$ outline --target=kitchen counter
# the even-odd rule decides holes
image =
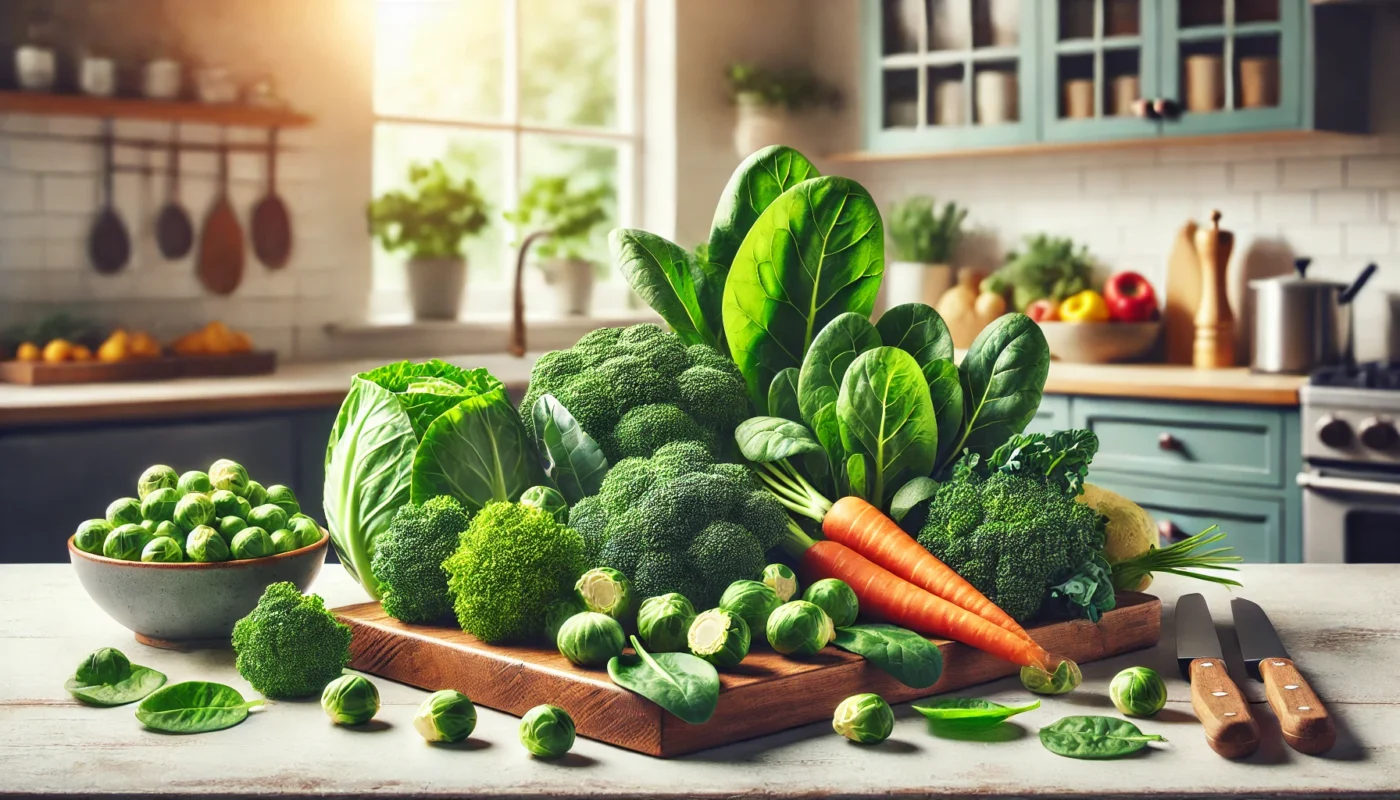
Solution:
[[[1298,406],[1299,390],[1307,381],[1307,376],[1257,374],[1244,367],[1214,370],[1198,370],[1190,366],[1158,364],[1122,364],[1104,365],[1052,362],[1045,392],[1052,394],[1081,395],[1276,406]]]
[[[1400,659],[1400,577],[1391,566],[1244,565],[1240,573],[1245,593],[1268,610],[1293,658],[1332,709],[1340,730],[1338,745],[1325,758],[1301,755],[1284,746],[1258,684],[1236,676],[1260,718],[1264,744],[1256,755],[1236,763],[1209,751],[1176,668],[1170,610],[1157,648],[1084,666],[1084,687],[1067,696],[1043,699],[1042,708],[1016,717],[1000,742],[932,738],[908,706],[896,707],[897,725],[889,742],[869,747],[852,744],[818,724],[665,762],[582,739],[560,763],[532,760],[518,743],[515,718],[483,708],[474,737],[461,746],[427,746],[412,729],[411,719],[425,692],[377,679],[384,703],[374,725],[361,730],[333,727],[315,702],[272,702],[234,729],[186,738],[145,731],[127,708],[101,709],[80,706],[61,689],[80,657],[100,646],[117,646],[139,663],[165,672],[172,681],[204,679],[228,683],[249,695],[228,651],[169,652],[144,647],[90,603],[68,565],[0,566],[0,648],[7,665],[0,692],[0,794],[61,797],[217,796],[358,797],[408,796],[551,797],[728,797],[747,795],[775,798],[914,796],[1001,798],[1041,794],[1062,797],[1335,797],[1394,794],[1400,785],[1400,698],[1387,676]],[[1126,760],[1099,762],[1064,759],[1042,749],[1035,729],[1071,714],[1115,714],[1105,692],[1115,672],[1132,665],[1151,665],[1169,681],[1169,704],[1156,718],[1138,722],[1145,731],[1164,735],[1170,741]],[[1229,593],[1218,586],[1168,576],[1153,585],[1169,609],[1184,591],[1204,591],[1219,622],[1227,622]],[[360,601],[363,595],[340,568],[329,564],[314,587],[333,605]],[[1003,702],[1024,701],[1026,694],[1012,678],[963,693]]]

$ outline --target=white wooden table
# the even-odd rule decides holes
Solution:
[[[895,735],[881,746],[859,747],[818,724],[665,762],[582,739],[562,763],[532,760],[517,742],[515,718],[484,709],[474,737],[461,746],[429,746],[414,732],[410,722],[424,692],[378,680],[384,705],[371,731],[332,727],[316,702],[274,702],[237,727],[220,733],[179,737],[145,731],[128,708],[98,709],[77,705],[61,687],[79,659],[97,646],[118,646],[136,662],[166,672],[172,681],[208,678],[252,692],[234,671],[231,651],[167,652],[143,647],[88,600],[67,565],[0,566],[0,795],[63,797],[138,796],[538,796],[711,797],[942,796],[1016,797],[1037,794],[1092,797],[1163,796],[1327,797],[1400,792],[1400,687],[1390,667],[1400,663],[1400,571],[1388,566],[1248,566],[1242,573],[1246,595],[1268,610],[1292,655],[1334,712],[1341,730],[1338,746],[1325,758],[1302,756],[1283,745],[1258,685],[1235,676],[1255,701],[1266,743],[1253,758],[1234,764],[1210,752],[1190,710],[1188,689],[1176,669],[1170,609],[1158,648],[1084,666],[1085,686],[1066,697],[1045,699],[1042,709],[1017,717],[1006,742],[965,742],[931,737],[914,711],[898,707]],[[1037,728],[1070,714],[1115,714],[1105,692],[1113,673],[1132,665],[1152,666],[1168,679],[1171,701],[1158,718],[1139,723],[1144,730],[1165,735],[1170,744],[1129,759],[1109,762],[1074,761],[1047,753],[1036,738]],[[1229,623],[1228,593],[1203,584],[1168,578],[1154,587],[1169,609],[1180,592],[1204,590],[1219,622]],[[359,601],[363,595],[339,567],[329,564],[315,588],[333,605]],[[962,693],[1006,702],[1028,697],[1012,679]]]

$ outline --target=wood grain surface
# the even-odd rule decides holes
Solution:
[[[1259,748],[1260,736],[1258,726],[1250,711],[1247,699],[1230,677],[1224,658],[1197,658],[1192,661],[1189,668],[1193,709],[1203,726],[1206,740],[1211,748],[1225,758],[1243,758],[1252,754]]]
[[[277,360],[275,351],[254,351],[249,353],[203,356],[170,356],[114,362],[89,361],[52,363],[11,361],[0,362],[0,380],[30,386],[48,386],[152,380],[165,380],[186,377],[250,376],[273,373]]]
[[[1261,661],[1259,666],[1268,702],[1279,721],[1284,740],[1297,751],[1314,755],[1325,753],[1334,746],[1337,734],[1334,723],[1324,704],[1289,658],[1268,658]]]
[[[540,646],[490,646],[453,627],[411,626],[388,617],[376,602],[336,608],[333,613],[352,627],[352,668],[428,690],[457,689],[481,705],[518,715],[543,702],[563,707],[574,718],[579,734],[650,755],[670,757],[780,731],[829,718],[840,701],[857,692],[876,692],[893,704],[970,686],[1017,673],[1019,667],[961,644],[938,640],[944,659],[944,673],[934,688],[909,689],[857,656],[829,647],[811,659],[790,659],[767,650],[753,651],[737,668],[721,673],[722,691],[714,716],[704,725],[689,725],[647,700],[612,683],[604,670],[575,667],[553,649]],[[1096,624],[1081,620],[1052,623],[1029,630],[1035,639],[1047,649],[1082,664],[1156,644],[1161,631],[1161,602],[1155,596],[1120,592],[1117,607]]]

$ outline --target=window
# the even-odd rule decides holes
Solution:
[[[523,233],[501,217],[536,177],[568,175],[571,188],[605,184],[612,189],[608,223],[601,227],[589,254],[604,268],[594,293],[593,314],[625,311],[632,293],[610,265],[604,236],[613,226],[633,224],[637,192],[639,145],[635,59],[638,30],[636,0],[378,0],[375,34],[374,99],[375,116],[373,190],[376,195],[404,184],[409,163],[441,159],[454,174],[472,177],[491,206],[489,228],[466,242],[469,271],[463,315],[476,318],[501,317],[508,313],[516,242]],[[400,316],[407,307],[402,254],[386,254],[375,244],[372,317]],[[555,305],[539,269],[526,269],[527,310],[531,316],[553,316]]]

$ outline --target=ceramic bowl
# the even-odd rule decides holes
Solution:
[[[1038,323],[1045,335],[1052,357],[1063,362],[1076,363],[1107,363],[1133,360],[1145,356],[1157,341],[1161,328],[1161,321],[1134,323],[1075,323],[1056,321]]]
[[[289,580],[304,592],[313,583],[325,560],[330,535],[324,531],[319,543],[266,558],[207,563],[148,563],[112,559],[78,550],[70,537],[68,544],[70,559],[86,592],[115,621],[132,630],[143,644],[176,649],[203,646],[227,646],[235,622],[248,614],[256,605],[267,585]]]

